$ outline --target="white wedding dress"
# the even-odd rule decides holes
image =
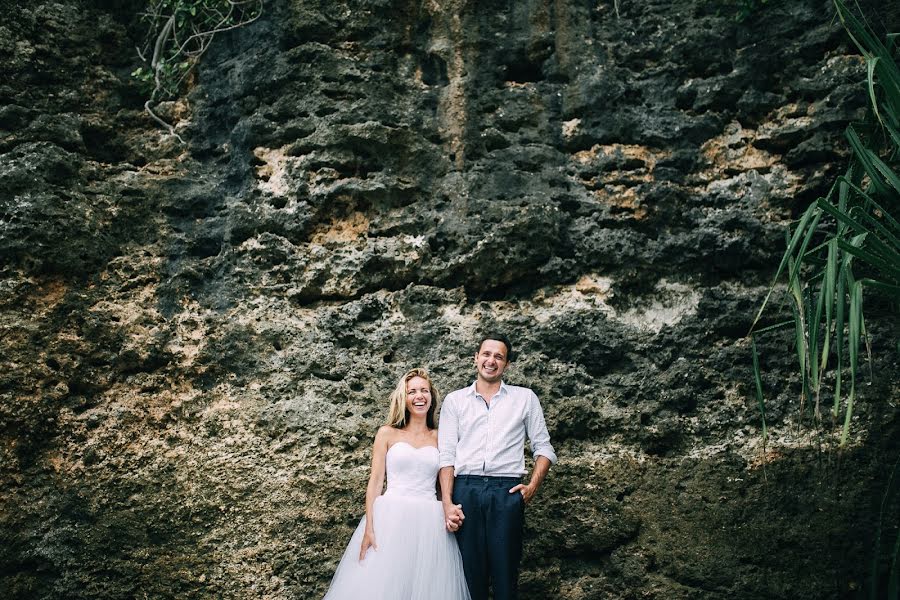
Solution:
[[[396,442],[388,449],[386,457],[387,490],[374,501],[373,514],[376,550],[370,548],[362,562],[358,559],[366,522],[365,516],[355,531],[339,564],[324,600],[470,600],[464,577],[460,553],[454,536],[445,530],[443,508],[436,496],[436,480],[438,469],[438,449],[431,446],[416,448],[405,442]]]

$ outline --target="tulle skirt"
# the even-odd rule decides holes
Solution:
[[[440,501],[429,498],[389,495],[377,497],[373,506],[375,538],[378,550],[369,549],[363,561],[358,559],[366,521],[365,516],[355,531],[340,562],[324,600],[470,600],[464,577],[462,563],[456,540],[444,527],[444,513]]]

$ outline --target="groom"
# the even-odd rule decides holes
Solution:
[[[493,586],[494,600],[511,600],[517,597],[518,568],[522,552],[522,535],[525,505],[532,499],[556,458],[537,396],[528,388],[506,385],[501,378],[513,358],[513,346],[504,334],[489,334],[482,339],[474,359],[478,377],[471,386],[449,393],[442,404],[439,424],[440,484],[447,529],[456,533],[462,557],[465,574],[472,600],[487,600],[489,585]],[[527,435],[535,460],[533,472],[527,484],[520,482],[525,473],[524,444]]]

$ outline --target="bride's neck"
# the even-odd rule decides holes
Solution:
[[[409,421],[404,428],[408,433],[417,434],[424,433],[429,431],[425,417],[413,417]]]

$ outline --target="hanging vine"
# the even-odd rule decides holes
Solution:
[[[216,34],[242,27],[258,19],[262,15],[264,0],[148,0],[148,10],[140,16],[147,28],[143,46],[136,50],[144,65],[133,71],[132,76],[145,84],[149,97],[143,107],[153,119],[183,143],[172,125],[159,116],[154,110],[160,102],[178,97],[181,93],[186,80],[201,57],[205,53]]]

